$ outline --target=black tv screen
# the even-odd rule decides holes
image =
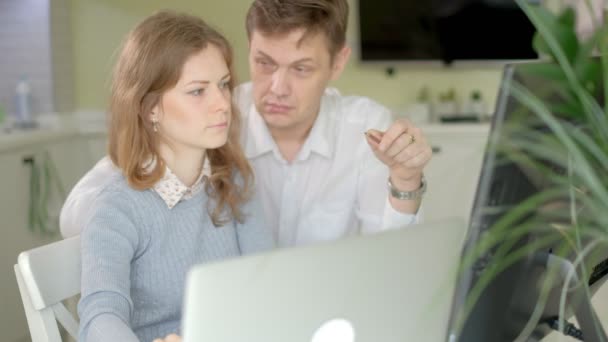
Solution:
[[[523,60],[534,59],[538,57],[532,46],[532,42],[535,28],[514,0],[359,0],[359,23],[360,57],[362,61],[442,61],[447,63],[460,60]]]

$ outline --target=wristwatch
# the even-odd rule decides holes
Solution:
[[[390,195],[395,198],[401,200],[417,200],[421,198],[426,191],[427,185],[424,175],[422,174],[420,187],[418,189],[411,191],[401,191],[394,187],[389,176],[388,183],[388,187]]]

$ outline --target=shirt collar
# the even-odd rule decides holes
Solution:
[[[247,158],[251,159],[272,151],[278,152],[278,148],[275,143],[266,124],[252,102],[249,109],[248,108],[249,113],[247,116],[247,128],[248,132],[245,144],[245,153]]]
[[[333,154],[334,146],[333,141],[335,137],[334,130],[334,122],[332,114],[334,106],[332,101],[336,92],[339,96],[336,89],[327,88],[321,100],[319,113],[307,138],[301,150],[298,155],[297,160],[306,160],[312,151],[330,159]],[[278,159],[283,160],[276,144],[265,122],[253,103],[248,110],[247,121],[248,134],[245,143],[245,153],[248,159],[252,159],[271,151]]]
[[[174,174],[168,166],[165,167],[165,171],[163,176],[153,187],[154,191],[156,191],[170,210],[182,200],[187,200],[193,197],[203,190],[204,184],[207,179],[211,174],[210,163],[206,157],[200,174],[192,186],[188,187]]]
[[[324,157],[328,158],[332,158],[334,144],[332,144],[334,136],[332,127],[333,125],[333,120],[331,110],[331,99],[326,95],[324,95],[321,101],[319,113],[307,138],[297,158],[299,160],[307,160],[311,152],[315,152]]]

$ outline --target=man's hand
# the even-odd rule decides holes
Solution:
[[[420,187],[422,174],[424,168],[428,163],[432,155],[432,150],[423,134],[421,130],[415,126],[407,119],[399,119],[394,122],[385,133],[377,130],[369,130],[366,134],[367,141],[378,159],[389,167],[390,173],[391,181],[396,188],[402,191],[414,191]]]
[[[175,334],[169,334],[171,335],[167,335],[164,339],[156,339],[152,341],[154,342],[180,342],[182,341],[181,337]]]

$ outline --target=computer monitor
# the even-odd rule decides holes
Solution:
[[[463,269],[455,292],[447,340],[451,342],[459,341],[470,342],[510,342],[515,340],[529,323],[532,330],[526,341],[539,340],[552,330],[548,325],[560,312],[560,298],[564,276],[572,266],[575,256],[572,251],[564,250],[564,239],[550,226],[551,220],[559,220],[559,214],[568,213],[568,208],[558,208],[563,204],[558,201],[550,204],[558,207],[551,208],[544,206],[545,212],[531,212],[508,225],[506,231],[512,233],[509,238],[497,241],[497,245],[480,254],[470,266]],[[551,176],[566,172],[564,167],[557,162],[545,161],[543,171],[531,168],[508,149],[503,149],[514,135],[523,134],[531,127],[538,132],[550,133],[550,129],[513,96],[511,85],[514,81],[523,86],[539,98],[557,103],[560,99],[558,83],[530,70],[538,70],[540,61],[506,65],[489,139],[485,154],[470,222],[469,233],[462,256],[469,256],[486,234],[493,231],[509,210],[538,193],[551,183]],[[605,332],[595,330],[593,324],[595,315],[587,297],[580,295],[584,287],[569,287],[566,317],[576,316],[586,341],[600,341],[600,336]],[[608,252],[604,245],[604,250],[599,249],[593,252],[587,262],[593,265],[587,279],[580,279],[589,285],[591,294],[606,280],[608,272]],[[488,272],[496,273],[486,285],[466,316],[466,308],[474,294],[477,287]],[[500,256],[501,251],[508,251],[513,255],[516,250],[521,250],[521,258],[499,272],[497,267],[506,260]],[[562,271],[547,290],[543,292],[543,281],[548,275],[547,269],[552,265],[559,265]],[[539,225],[537,229],[517,234],[517,226],[526,220]],[[540,317],[537,321],[530,321],[534,312]]]

